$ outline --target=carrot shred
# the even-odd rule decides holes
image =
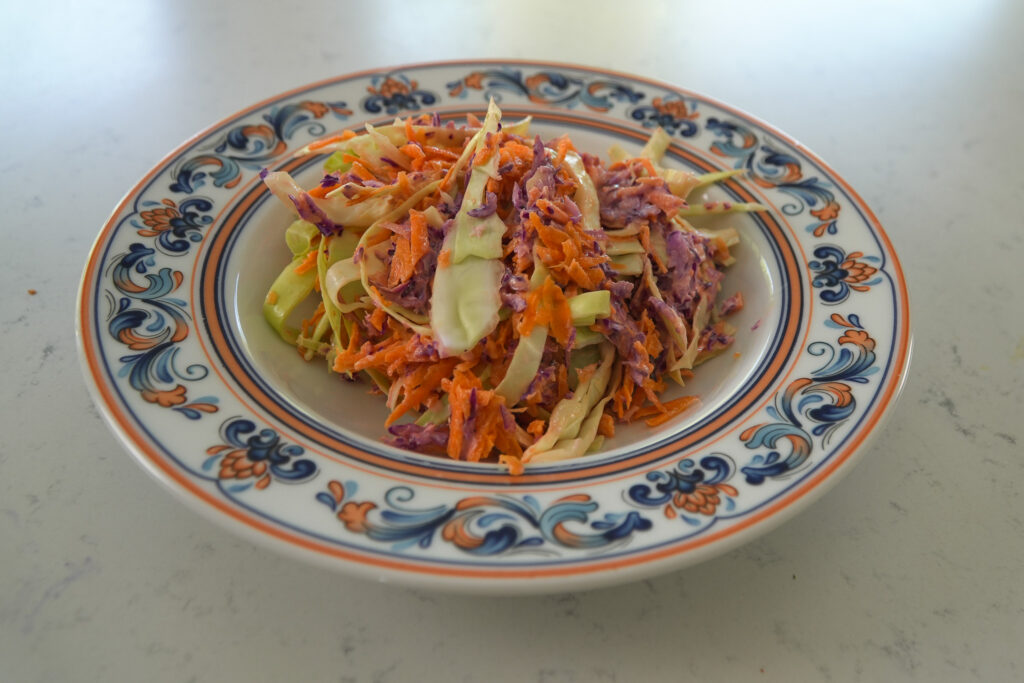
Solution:
[[[459,155],[451,151],[436,146],[424,145],[422,148],[426,157],[431,158],[436,158],[454,161],[458,159]]]
[[[403,171],[398,171],[396,178],[396,184],[398,187],[401,194],[406,197],[411,196],[414,192],[413,188],[409,180],[408,174]]]
[[[417,409],[431,396],[440,389],[441,383],[452,371],[459,359],[449,358],[436,364],[422,365],[410,374],[411,381],[406,384],[404,397],[391,413],[385,422],[385,426],[389,426],[410,410]]]
[[[407,140],[409,143],[418,142],[416,134],[412,124],[412,120],[411,117],[406,117],[404,124],[404,129]]]
[[[429,236],[427,220],[422,212],[414,210],[410,212],[410,243],[412,251],[412,255],[414,266],[423,257],[430,252]]]
[[[355,132],[347,130],[339,134],[330,136],[328,137],[311,143],[306,147],[310,152],[321,149],[332,144],[350,139],[356,136]]]
[[[509,470],[509,474],[513,476],[519,476],[524,472],[525,468],[521,459],[517,457],[505,454],[501,454],[499,457],[499,464],[506,466]]]
[[[572,144],[567,135],[563,135],[557,140],[555,149],[557,154],[555,165],[557,166],[561,166],[565,158],[568,151],[576,152],[576,148]]]
[[[573,329],[571,311],[564,293],[549,275],[542,285],[530,292],[527,296],[527,306],[522,316],[517,330],[521,336],[528,336],[538,324],[548,326],[550,334],[563,346],[567,346],[569,338]]]
[[[302,275],[310,271],[316,267],[317,251],[315,250],[310,250],[300,263],[295,267],[294,272],[297,274]]]
[[[425,165],[426,159],[426,155],[420,144],[411,142],[404,145],[399,148],[401,152],[411,159],[411,167],[413,171],[421,171]]]
[[[365,248],[368,248],[376,246],[390,239],[392,235],[386,231],[382,231],[367,239],[367,243],[365,244]]]
[[[644,157],[638,157],[637,159],[647,172],[650,177],[657,178],[659,177],[658,173],[653,164],[648,158]]]
[[[350,172],[363,180],[377,180],[376,176],[368,169],[366,168],[358,158],[348,155],[344,155],[343,160],[351,162]]]
[[[668,421],[692,406],[700,402],[699,398],[695,396],[684,396],[662,404],[663,412],[655,416],[645,420],[645,424],[651,427],[660,425]],[[641,412],[636,415],[642,417]]]
[[[413,274],[415,265],[412,260],[411,247],[409,236],[398,235],[394,235],[394,252],[392,258],[388,280],[388,285],[392,287],[409,279]]]

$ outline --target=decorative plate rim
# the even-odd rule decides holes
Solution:
[[[357,576],[451,591],[507,594],[589,588],[639,579],[698,562],[751,540],[754,537],[772,529],[810,505],[836,484],[863,454],[890,415],[908,376],[912,344],[907,284],[895,249],[874,213],[848,183],[807,147],[755,116],[712,98],[668,84],[608,69],[537,60],[467,59],[413,64],[371,69],[322,80],[265,99],[205,128],[171,151],[128,191],[105,222],[89,252],[76,299],[76,337],[79,357],[90,393],[105,420],[140,465],[192,508],[235,532],[294,557],[299,557],[333,569],[342,569]],[[812,264],[820,264],[824,285],[807,286],[807,296],[823,296],[830,286],[847,293],[838,303],[842,303],[851,290],[866,292],[877,282],[866,278],[879,270],[885,274],[892,290],[892,345],[886,357],[886,367],[867,403],[859,413],[850,382],[868,384],[875,369],[866,360],[869,355],[873,364],[875,341],[856,314],[835,313],[824,324],[844,332],[832,349],[833,362],[797,388],[787,387],[786,397],[780,389],[771,402],[779,405],[768,410],[783,411],[783,424],[801,410],[815,410],[824,401],[832,400],[833,413],[841,408],[849,416],[858,415],[855,422],[833,450],[826,450],[825,439],[821,440],[823,453],[814,469],[791,486],[784,486],[750,510],[736,515],[717,529],[712,529],[718,519],[714,506],[698,508],[697,516],[709,514],[713,518],[697,534],[672,535],[661,545],[650,545],[635,551],[628,550],[633,535],[652,528],[651,519],[633,510],[631,513],[607,513],[603,521],[590,514],[601,506],[587,495],[585,501],[571,496],[540,504],[518,486],[509,487],[507,494],[494,493],[494,486],[490,484],[482,496],[468,502],[464,495],[444,511],[447,516],[430,521],[429,534],[391,544],[398,551],[377,554],[373,546],[375,531],[382,534],[375,542],[394,541],[396,529],[375,528],[368,516],[375,508],[389,507],[394,520],[424,516],[426,508],[408,507],[417,492],[410,490],[394,498],[391,492],[369,497],[366,502],[353,501],[347,486],[353,482],[334,480],[316,496],[316,501],[331,508],[348,530],[365,535],[366,544],[348,547],[324,539],[313,527],[282,532],[279,522],[270,521],[243,498],[255,490],[250,484],[227,497],[220,481],[190,477],[194,472],[178,463],[172,445],[159,443],[158,438],[149,432],[145,419],[138,419],[113,380],[98,368],[106,365],[98,312],[101,302],[94,296],[99,294],[104,273],[129,263],[123,259],[116,265],[111,257],[103,261],[104,250],[109,250],[121,227],[132,215],[139,215],[138,205],[149,182],[170,170],[175,161],[202,142],[207,141],[231,124],[290,99],[334,87],[339,90],[359,79],[371,79],[368,89],[380,95],[380,102],[386,104],[392,98],[377,79],[393,79],[399,95],[403,86],[406,98],[412,91],[415,104],[416,83],[404,74],[476,66],[493,67],[492,71],[504,78],[514,73],[520,81],[515,83],[533,101],[533,91],[524,86],[517,69],[542,69],[532,77],[557,90],[563,81],[588,85],[583,75],[622,81],[627,91],[629,83],[640,84],[667,94],[643,105],[660,122],[672,122],[688,117],[687,100],[695,107],[705,107],[726,113],[761,130],[790,148],[783,151],[794,152],[817,168],[826,180],[811,190],[816,191],[832,181],[860,215],[867,231],[877,241],[879,258],[836,247],[838,254],[826,253],[821,261],[810,259],[796,264],[806,269],[803,276],[810,282]],[[716,479],[730,465],[713,461],[719,453],[689,455],[678,463],[678,470],[665,471],[670,460],[679,460],[680,453],[655,460],[660,478],[652,478],[653,469],[648,469],[647,481],[675,495],[654,496],[650,485],[638,484],[622,492],[623,499],[638,509],[658,512],[651,502],[665,503],[665,516],[675,515],[673,505],[684,518],[695,500],[699,503],[705,494],[731,503],[729,479]],[[223,467],[228,456],[252,469],[255,425],[248,414],[229,419],[219,427],[225,444],[209,460],[211,467]],[[275,430],[273,443],[262,444],[276,453],[280,468],[275,477],[298,480],[315,464],[299,467],[303,448],[286,442],[295,440],[287,428]],[[564,549],[572,558],[561,563],[519,562],[523,554],[535,551],[546,543]],[[445,564],[440,558],[444,554],[495,550],[498,561]],[[782,456],[775,451],[775,460],[766,455],[755,467],[748,463],[748,483],[752,472],[762,483],[777,475],[766,474],[780,467]],[[202,404],[200,399],[179,408],[198,414],[196,419],[217,411],[216,399],[211,404]],[[518,535],[519,546],[496,546],[495,529]],[[140,255],[129,264],[139,268],[137,274],[156,277],[146,270],[146,263],[153,263],[153,255]],[[583,552],[587,543],[604,544],[593,548],[627,548],[622,554],[602,555],[598,549],[588,555]],[[744,441],[759,440],[767,448],[783,437],[758,432]],[[439,530],[455,539],[443,548],[429,545]],[[842,366],[838,358],[852,347],[862,354]],[[95,340],[82,316],[91,311],[96,323]],[[189,274],[188,289],[195,287],[191,279],[204,247],[200,246]],[[136,289],[142,285],[131,282],[132,273],[113,275]],[[218,215],[222,215],[233,204],[242,190],[226,200]],[[526,520],[527,532],[500,518]],[[785,426],[808,434],[796,417]],[[206,237],[218,226],[218,219],[204,224],[212,227],[198,241],[205,245]],[[365,116],[337,126],[347,128],[373,117]],[[798,343],[798,355],[820,341]],[[458,88],[471,88],[470,79],[480,72],[472,72]],[[831,399],[801,394],[800,392],[830,393]],[[829,428],[839,429],[835,419],[823,428],[827,438]],[[171,201],[168,215],[175,215],[180,206]],[[803,403],[789,405],[789,396],[805,399]],[[360,512],[351,512],[351,505],[370,505]],[[184,275],[177,273],[178,284],[165,283],[174,292]],[[108,291],[108,305],[117,304],[116,295]],[[527,536],[530,526],[540,531],[540,536]],[[466,111],[479,109],[479,103],[466,104]],[[571,109],[573,106],[544,109],[545,112]],[[197,321],[193,339],[203,334]],[[174,401],[176,397],[161,395],[158,400]],[[596,493],[598,485],[584,482],[584,488],[593,488]],[[797,158],[796,177],[800,178],[800,158]],[[124,213],[135,202],[136,212]],[[131,337],[139,346],[148,342]],[[517,560],[505,562],[515,551]],[[491,521],[479,526],[489,513]],[[738,474],[734,462],[730,476]],[[841,205],[836,201],[835,213],[839,214]],[[837,222],[833,216],[829,235]],[[664,525],[655,529],[664,536]],[[272,481],[268,474],[258,481]],[[619,107],[619,99],[607,111]],[[837,280],[836,271],[847,276]],[[757,152],[750,150],[749,163]],[[287,508],[288,498],[279,503]],[[815,206],[813,199],[804,208]],[[790,373],[800,359],[790,365]],[[636,102],[647,96],[642,92]],[[195,312],[187,306],[184,313]],[[820,243],[820,249],[832,245]],[[258,415],[266,423],[267,415]],[[848,265],[850,270],[836,270]],[[370,482],[369,489],[380,482]],[[497,524],[488,531],[487,524]],[[627,99],[633,96],[628,92],[624,95]],[[454,90],[447,95],[455,98]]]

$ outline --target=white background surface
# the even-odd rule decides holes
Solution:
[[[0,681],[587,681],[1020,680],[1024,675],[1024,463],[1024,318],[1022,260],[1024,5],[1018,2],[890,3],[705,2],[679,3],[308,2],[295,6],[196,2],[0,3],[0,194],[4,213],[0,254],[2,369],[0,424]],[[808,511],[753,543],[694,568],[642,583],[587,593],[513,599],[452,597],[361,582],[284,558],[236,538],[182,506],[133,463],[98,417],[80,377],[73,330],[74,295],[89,246],[121,195],[165,154],[196,131],[254,102],[304,83],[363,69],[417,61],[472,57],[547,58],[627,71],[681,85],[750,111],[799,139],[844,175],[879,216],[902,259],[911,290],[915,353],[906,390],[888,423],[853,473]]]

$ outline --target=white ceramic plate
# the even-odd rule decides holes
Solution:
[[[521,593],[579,589],[633,580],[694,563],[754,538],[807,505],[842,476],[893,403],[906,374],[910,347],[907,294],[899,264],[880,225],[853,189],[811,152],[755,118],[700,95],[637,77],[564,64],[483,61],[415,65],[346,76],[287,92],[234,115],[183,144],[137,183],[103,226],[84,271],[77,318],[82,363],[95,399],[115,432],[141,464],[186,501],[215,520],[297,557],[380,580],[469,592]],[[380,442],[387,409],[365,386],[340,382],[317,363],[304,363],[262,320],[261,305],[268,286],[289,256],[282,237],[290,217],[257,180],[261,167],[288,168],[305,182],[318,176],[320,159],[290,156],[313,139],[410,114],[437,111],[448,120],[483,111],[490,96],[498,98],[507,119],[533,115],[532,131],[547,139],[567,131],[579,149],[603,155],[613,142],[637,151],[657,124],[671,134],[670,164],[701,171],[747,168],[746,178],[726,183],[717,198],[763,202],[770,212],[728,218],[743,234],[723,292],[743,291],[747,306],[731,320],[739,329],[734,349],[701,367],[687,390],[701,396],[701,407],[660,428],[626,427],[600,453],[562,464],[531,467],[518,478],[495,465],[463,463],[396,450]]]

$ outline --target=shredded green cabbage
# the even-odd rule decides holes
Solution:
[[[442,254],[449,254],[448,262],[441,258],[434,276],[430,322],[434,338],[439,341],[446,353],[454,355],[466,351],[493,330],[499,321],[501,302],[499,290],[504,267],[501,261],[501,235],[497,234],[495,254],[495,228],[468,215],[468,211],[483,204],[484,183],[474,184],[471,188],[467,186],[462,205],[451,230],[445,237]],[[496,132],[500,117],[500,111],[492,99],[482,128],[475,137],[475,144],[467,146],[467,152],[479,150],[486,142],[486,134]],[[473,169],[473,178],[482,177],[486,183],[486,172]],[[469,159],[471,154],[464,153],[460,159]],[[479,235],[472,234],[478,228],[482,229]],[[502,233],[505,227],[498,218]],[[460,253],[456,254],[459,245],[463,245]],[[496,158],[488,161],[497,164]]]

